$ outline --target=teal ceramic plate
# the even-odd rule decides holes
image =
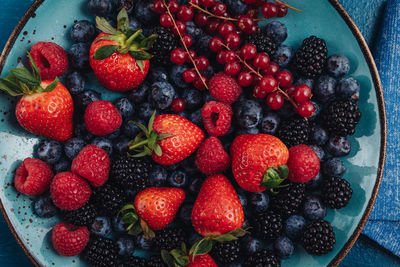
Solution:
[[[289,37],[286,43],[296,48],[305,37],[316,35],[326,40],[330,54],[343,53],[351,60],[351,74],[361,83],[360,107],[363,115],[355,135],[351,137],[352,153],[344,159],[347,170],[345,176],[350,182],[354,192],[352,200],[347,207],[338,211],[329,210],[326,219],[332,223],[336,234],[337,242],[332,252],[324,256],[316,257],[308,255],[301,247],[297,245],[295,255],[288,260],[283,261],[283,266],[316,266],[337,265],[354,243],[367,219],[376,197],[381,180],[385,157],[386,127],[383,95],[377,71],[369,50],[359,31],[341,5],[335,0],[316,0],[312,1],[290,0],[290,4],[303,10],[302,14],[292,11],[282,20],[288,27]],[[58,219],[41,219],[33,215],[30,198],[17,193],[11,184],[15,167],[26,157],[32,156],[38,138],[25,132],[16,122],[13,109],[16,100],[0,92],[0,196],[3,214],[16,239],[33,263],[44,266],[85,266],[86,264],[77,257],[67,258],[57,255],[49,242],[50,231]],[[37,0],[22,19],[10,38],[0,58],[1,76],[6,75],[10,69],[18,65],[21,57],[32,43],[39,41],[53,41],[68,49],[71,44],[68,32],[74,20],[93,19],[86,10],[86,0]],[[107,92],[92,78],[92,82],[88,87],[102,91],[104,99],[114,99],[119,95]]]

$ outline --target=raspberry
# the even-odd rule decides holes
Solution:
[[[196,155],[195,162],[198,169],[203,173],[208,175],[220,173],[227,169],[230,164],[230,158],[228,154],[224,149],[222,144],[217,137],[210,137],[200,144]]]
[[[212,136],[221,136],[226,134],[229,130],[233,113],[232,108],[228,105],[224,103],[213,101],[211,101],[206,103],[203,107],[201,111],[204,126],[208,133]]]
[[[51,198],[56,206],[63,210],[75,210],[83,206],[89,199],[91,195],[92,191],[89,185],[85,180],[74,174],[70,172],[63,172],[58,174],[54,177],[50,187]]]
[[[53,79],[58,76],[60,76],[67,70],[68,66],[68,58],[67,54],[64,49],[60,46],[52,42],[39,42],[33,45],[32,45],[30,53],[32,57],[40,72],[42,79]]]
[[[27,195],[38,195],[44,193],[48,188],[53,177],[53,173],[49,166],[44,162],[38,159],[26,158],[18,168],[17,168],[14,180],[15,188],[21,193]]]
[[[99,135],[101,136],[109,134],[113,132],[121,126],[122,122],[122,118],[120,114],[117,109],[111,102],[98,100],[93,102],[88,105],[85,111],[84,115],[84,119],[86,126],[87,130],[91,133],[95,135]]]
[[[84,249],[87,244],[89,240],[89,230],[85,227],[79,227],[69,224],[63,223],[59,223],[55,225],[52,231],[52,239],[53,245],[55,249],[60,255],[65,256],[73,256],[77,255]]]
[[[318,173],[320,169],[320,162],[318,157],[314,150],[310,147],[306,145],[297,145],[289,148],[289,159],[287,165],[289,168],[289,180],[299,183],[303,183],[308,181],[315,177]]]
[[[242,92],[242,89],[236,81],[235,79],[223,73],[218,73],[213,76],[210,80],[208,84],[210,94],[215,98],[220,101],[229,104],[231,104],[236,101],[236,100]]]
[[[73,161],[71,167],[71,171],[76,174],[86,179],[91,182],[92,186],[98,187],[104,184],[108,179],[110,167],[110,160],[107,153],[102,149],[94,145],[88,145],[82,149]]]

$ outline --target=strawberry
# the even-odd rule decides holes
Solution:
[[[289,155],[288,149],[280,139],[271,135],[265,134],[244,134],[236,137],[231,146],[232,172],[239,185],[244,189],[251,192],[261,192],[266,190],[267,188],[271,190],[278,187],[283,180],[288,176],[288,169],[286,165]]]
[[[142,83],[148,72],[150,64],[149,60],[152,56],[146,50],[150,49],[158,35],[152,35],[146,38],[142,33],[142,30],[137,30],[129,29],[129,19],[126,10],[122,9],[118,15],[118,30],[112,27],[105,18],[96,17],[97,26],[102,32],[93,42],[90,49],[89,58],[90,65],[101,84],[106,88],[112,91],[124,92],[133,89]]]
[[[174,249],[169,252],[165,250],[161,250],[161,256],[163,260],[168,267],[184,266],[189,267],[218,267],[218,266],[209,254],[205,254],[194,256],[189,255],[185,244],[183,242],[180,248]]]
[[[128,233],[134,235],[139,234],[142,230],[146,238],[151,238],[155,236],[153,230],[160,230],[164,228],[172,222],[180,206],[183,202],[185,198],[185,192],[179,188],[155,187],[150,187],[138,193],[135,198],[133,206],[132,204],[126,205],[122,210],[124,223],[129,225],[128,229]]]
[[[190,257],[190,261],[187,267],[218,267],[218,266],[209,254],[204,254],[202,255],[198,255],[194,257]]]
[[[64,141],[72,137],[73,125],[73,103],[72,98],[68,90],[59,82],[57,77],[54,81],[48,80],[41,80],[40,73],[29,52],[28,55],[33,70],[31,74],[25,67],[20,67],[10,70],[11,74],[4,78],[0,78],[0,89],[8,93],[13,96],[23,95],[17,104],[15,112],[17,120],[21,126],[31,133],[60,141]]]
[[[303,183],[307,182],[315,177],[318,173],[320,169],[320,162],[318,157],[314,150],[310,147],[306,145],[297,145],[289,148],[289,159],[287,163],[289,170],[289,174],[288,179],[294,182],[299,183]]]
[[[89,230],[85,227],[80,227],[69,224],[63,223],[59,223],[55,225],[52,231],[52,240],[53,246],[58,253],[63,256],[73,256],[77,255],[84,249],[87,244],[89,240]]]
[[[155,111],[150,120],[147,128],[143,125],[139,123],[136,124],[144,131],[138,135],[135,139],[128,143],[129,149],[139,153],[133,156],[137,157],[151,155],[154,161],[162,165],[171,165],[181,161],[189,156],[194,152],[205,137],[204,132],[197,126],[185,118],[178,115],[166,114],[155,116]]]
[[[216,137],[212,136],[202,142],[199,147],[196,154],[195,163],[198,169],[203,173],[209,175],[214,174],[221,173],[225,170],[230,166],[230,158],[228,154],[225,150],[220,140]]]

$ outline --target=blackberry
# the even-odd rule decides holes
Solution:
[[[277,44],[274,42],[272,38],[268,36],[268,35],[265,31],[261,31],[261,32],[250,35],[249,35],[245,41],[245,43],[250,43],[255,45],[257,49],[257,52],[263,52],[267,53],[270,57],[273,57],[278,48]]]
[[[101,267],[110,267],[117,266],[118,253],[118,249],[115,243],[110,239],[99,236],[91,236],[87,246],[83,252],[83,258],[89,262],[92,266]]]
[[[149,35],[153,34],[157,34],[158,36],[154,43],[150,52],[153,56],[152,61],[156,65],[168,65],[170,62],[170,54],[172,50],[178,46],[178,41],[176,37],[171,30],[160,26],[150,29]]]
[[[165,264],[160,256],[152,256],[148,261],[148,266],[151,267],[167,267],[167,265]]]
[[[112,217],[116,215],[126,202],[125,195],[123,190],[110,184],[106,184],[94,191],[93,199],[98,212],[101,215]]]
[[[238,260],[240,256],[240,241],[238,240],[234,240],[232,241],[221,243],[216,243],[213,248],[210,254],[211,254],[212,258],[220,263],[225,264],[232,263]]]
[[[313,222],[305,227],[302,232],[301,241],[303,246],[308,253],[314,255],[321,255],[326,254],[333,250],[333,247],[336,241],[334,232],[332,227],[329,222],[324,220],[320,219]]]
[[[149,267],[147,259],[134,256],[131,256],[129,257],[118,265],[118,267]]]
[[[167,228],[156,232],[156,235],[154,239],[153,238],[153,243],[154,247],[160,250],[165,250],[170,251],[174,249],[179,248],[181,247],[181,243],[184,242],[186,243],[187,237],[186,232],[181,228]]]
[[[304,118],[294,117],[282,122],[278,131],[278,136],[285,144],[289,148],[296,145],[303,144],[307,144],[309,139],[309,135],[310,129],[308,124]]]
[[[322,186],[322,192],[321,196],[323,201],[328,208],[333,209],[338,209],[342,208],[346,206],[350,200],[352,196],[352,189],[349,182],[347,180],[337,177],[333,177],[325,180]]]
[[[355,128],[359,121],[361,117],[361,113],[356,103],[349,101],[334,101],[324,110],[323,115],[323,119],[325,122],[326,129],[333,135],[337,135],[341,136],[352,135],[355,133]]]
[[[297,50],[294,59],[293,66],[301,76],[308,78],[314,78],[322,74],[326,64],[328,51],[325,41],[315,36],[311,36],[303,41],[301,47]]]
[[[111,166],[110,177],[111,182],[116,185],[123,189],[129,189],[138,192],[143,190],[149,186],[149,175],[152,165],[148,159],[144,158],[138,158],[130,157],[125,155],[121,155],[116,159],[113,162]]]
[[[261,213],[256,216],[253,216],[251,223],[252,233],[257,237],[264,240],[273,240],[279,237],[282,231],[283,223],[281,215],[272,211],[269,211],[265,213]]]
[[[298,212],[305,197],[306,184],[302,183],[296,183],[291,182],[287,183],[288,186],[279,189],[279,193],[271,198],[271,206],[272,210],[278,213],[283,217],[286,218],[294,214],[298,213]]]
[[[83,226],[90,227],[94,221],[97,216],[97,211],[95,207],[92,203],[87,203],[87,204],[80,208],[76,210],[66,211],[62,211],[61,215],[64,221],[77,226]]]
[[[256,252],[243,263],[243,267],[279,267],[281,266],[280,261],[276,255],[274,254],[272,250],[265,249],[257,252]]]

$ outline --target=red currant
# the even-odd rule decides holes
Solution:
[[[220,21],[213,19],[209,19],[211,20],[208,20],[206,27],[206,31],[210,34],[215,34],[217,31],[220,23],[218,22]]]
[[[221,50],[217,53],[216,58],[217,62],[221,64],[225,64],[226,62],[226,52],[225,50]]]
[[[184,5],[180,7],[177,14],[177,18],[182,21],[189,21],[193,19],[194,13],[192,8],[186,5]]]
[[[207,57],[203,56],[200,56],[194,59],[194,60],[197,67],[199,71],[203,71],[207,69],[209,66],[209,61]]]
[[[196,58],[196,52],[192,49],[191,48],[188,52],[189,55],[187,55],[187,59],[186,61],[187,63],[191,63],[191,59],[190,58],[191,56],[192,59]],[[190,54],[190,57],[189,56]]]
[[[277,17],[282,17],[286,16],[288,12],[288,8],[284,5],[281,4],[277,5]]]
[[[241,65],[238,61],[234,61],[236,62],[229,63],[225,65],[224,70],[224,71],[226,74],[234,77],[234,76],[238,75],[241,70]]]
[[[195,81],[193,83],[194,87],[200,90],[204,90],[206,88],[204,83],[208,84],[207,83],[207,77],[203,75],[201,75],[202,79],[199,77],[197,77]]]
[[[236,29],[235,25],[231,22],[229,21],[225,21],[221,23],[218,28],[218,32],[222,37],[226,37],[229,33],[234,32]]]
[[[260,86],[255,86],[253,90],[253,96],[256,98],[262,99],[266,97],[267,96],[267,92],[263,90],[262,90]]]
[[[278,8],[276,4],[274,3],[266,3],[262,5],[261,11],[264,17],[268,19],[269,18],[277,17],[278,13]]]
[[[254,34],[258,31],[258,24],[256,23],[250,28],[252,29],[250,29],[245,33],[249,35]]]
[[[231,49],[236,49],[240,44],[240,35],[235,32],[230,32],[225,38],[226,45]]]
[[[267,69],[270,61],[268,54],[264,53],[258,53],[255,57],[253,61],[253,64],[255,68],[263,70]]]
[[[276,76],[276,78],[278,82],[280,87],[285,87],[289,86],[292,82],[293,77],[292,76],[290,72],[286,71],[280,71]]]
[[[166,9],[162,1],[160,0],[158,0],[154,2],[154,4],[153,8],[155,12],[159,13],[163,13]]]
[[[190,47],[193,43],[193,38],[188,34],[184,34],[182,37],[183,41],[187,47]],[[182,43],[182,39],[181,42],[182,46],[183,45]]]
[[[275,78],[271,75],[267,75],[263,77],[262,77],[260,81],[259,85],[264,92],[268,93],[272,92],[277,88],[278,84]]]
[[[195,71],[196,70],[190,69],[188,69],[184,71],[182,75],[184,80],[185,80],[186,83],[190,83],[194,82],[194,81],[197,77],[197,75]]]
[[[199,5],[200,1],[198,0],[190,0],[187,2],[194,4],[195,5]]]
[[[210,41],[209,43],[209,47],[211,51],[216,52],[217,52],[223,49],[223,42],[221,38],[219,37],[213,37]]]
[[[254,79],[252,74],[250,72],[244,71],[240,73],[239,74],[237,80],[238,84],[244,87],[250,86],[253,82]]]
[[[160,17],[159,22],[160,20],[160,25],[166,28],[174,27],[172,26],[174,25],[172,19],[168,13],[163,13]]]
[[[204,7],[209,8],[214,6],[216,2],[215,0],[200,0],[201,5]]]
[[[252,31],[252,27],[254,26],[254,21],[250,16],[246,15],[240,15],[237,22],[237,26],[239,30],[245,33],[248,33]]]
[[[253,44],[245,44],[241,49],[240,54],[243,59],[248,60],[252,59],[256,56],[257,52],[256,46]]]
[[[185,99],[179,98],[175,98],[177,99],[174,99],[171,105],[172,112],[173,111],[177,113],[184,111],[186,104],[184,100]]]
[[[248,5],[251,5],[256,3],[256,0],[244,0],[242,1]]]
[[[212,9],[212,13],[215,15],[219,16],[223,16],[224,14],[227,10],[227,8],[225,4],[221,3],[216,3]]]
[[[207,26],[208,21],[208,17],[204,13],[200,13],[195,16],[195,21],[196,25],[200,26],[201,27],[205,26],[206,24]]]
[[[179,8],[179,4],[178,2],[174,0],[170,0],[168,3],[168,6],[171,13],[173,13],[177,12]]]
[[[273,92],[269,94],[268,94],[267,98],[266,103],[268,107],[274,110],[278,110],[279,109],[283,106],[284,102],[284,97],[278,92]]]
[[[296,86],[292,85],[289,85],[289,86],[285,88],[286,93],[290,96],[293,97],[293,93],[294,94],[296,90]]]
[[[234,51],[230,50],[228,50],[227,52],[226,50],[225,57],[225,61],[226,63],[230,63],[236,61],[236,53]]]
[[[178,20],[178,21],[174,22],[176,23],[176,27],[173,27],[172,30],[175,35],[179,35],[178,32],[179,29],[179,32],[182,36],[186,31],[186,24],[183,22]]]
[[[265,74],[275,76],[279,71],[279,66],[274,62],[270,62],[268,67],[265,70]]]
[[[307,101],[302,103],[301,103],[298,108],[298,112],[300,116],[305,117],[309,117],[313,115],[315,110],[315,107],[311,102]]]
[[[176,48],[172,50],[170,57],[171,61],[175,64],[181,64],[185,63],[187,57],[187,53],[181,48]]]
[[[301,103],[305,102],[311,98],[311,90],[307,85],[303,85],[303,84],[297,86],[295,91],[294,92],[293,97],[297,103]]]

